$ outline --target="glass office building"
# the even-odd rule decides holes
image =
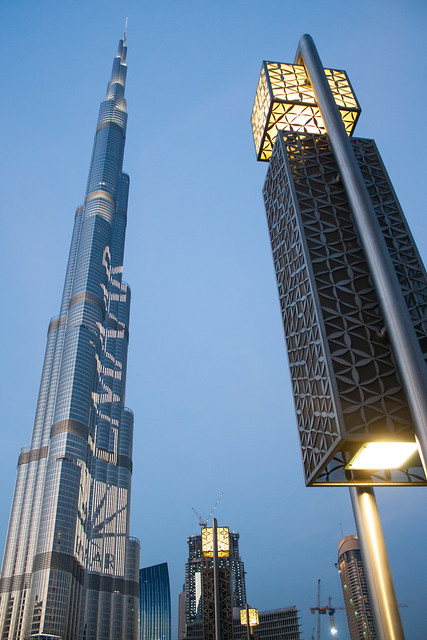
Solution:
[[[137,638],[139,542],[129,537],[129,511],[132,463],[133,413],[124,405],[130,297],[129,287],[122,279],[129,178],[122,170],[127,117],[124,93],[126,74],[126,36],[119,45],[105,99],[100,108],[84,204],[77,209],[59,316],[50,322],[37,407],[31,443],[19,456],[17,476],[3,561],[0,586],[0,636],[2,640],[54,636],[63,640],[87,639],[112,640]]]
[[[372,611],[361,553],[358,538],[353,535],[344,537],[339,543],[338,548],[338,566],[341,582],[347,618],[351,640],[367,640],[376,638]]]
[[[139,573],[140,595],[140,612],[139,616],[140,622],[139,640],[171,640],[171,606],[169,576],[167,563],[163,563],[156,565],[142,568]]]

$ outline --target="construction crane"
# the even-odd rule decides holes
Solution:
[[[333,638],[337,635],[337,629],[335,623],[334,614],[337,609],[343,609],[345,608],[340,606],[336,607],[332,607],[332,598],[333,597],[329,596],[328,601],[328,606],[321,606],[320,587],[321,580],[318,578],[318,602],[317,607],[311,607],[310,611],[313,615],[317,611],[318,615],[317,628],[317,640],[321,640],[320,629],[320,615],[324,615],[328,614],[330,623],[330,631]]]
[[[221,492],[217,500],[208,516],[206,520],[204,520],[202,516],[198,513],[194,507],[192,507],[192,509],[199,521],[199,524],[202,528],[207,526],[207,522],[208,523],[223,495],[223,492]]]

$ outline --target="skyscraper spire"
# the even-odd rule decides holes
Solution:
[[[125,46],[126,44],[127,33],[128,17],[126,17],[125,22],[125,27],[124,29],[123,42]]]
[[[139,542],[129,538],[129,512],[132,457],[133,413],[124,405],[130,298],[130,289],[122,279],[129,178],[122,170],[127,117],[124,93],[127,69],[125,35],[119,44],[105,98],[100,107],[84,203],[77,209],[59,317],[50,322],[31,446],[21,452],[0,581],[0,634],[2,639],[21,640],[46,634],[66,640],[119,640],[136,636],[138,588]]]

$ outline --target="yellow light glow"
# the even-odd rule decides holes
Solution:
[[[395,469],[400,468],[418,448],[415,442],[371,442],[363,445],[362,447],[347,465],[345,469],[370,470]]]
[[[255,626],[259,625],[259,615],[258,610],[253,608],[249,608],[248,610],[249,618],[249,626]],[[240,622],[242,626],[247,626],[247,620],[246,609],[241,609],[240,612]]]
[[[296,131],[318,134],[324,134],[326,130],[320,111],[317,106],[313,89],[308,79],[304,66],[273,62],[264,62],[259,79],[252,115],[252,126],[256,152],[259,160],[269,160],[277,134],[279,130]],[[360,110],[358,103],[345,72],[339,70],[325,69],[325,74],[349,136],[353,132]]]
[[[230,544],[229,541],[229,527],[217,527],[217,539],[218,557],[229,557]],[[205,558],[213,557],[213,529],[206,527],[202,529],[202,551]]]

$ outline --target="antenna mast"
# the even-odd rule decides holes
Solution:
[[[128,18],[127,16],[125,20],[125,25],[123,37],[123,44],[126,45],[127,32]]]

